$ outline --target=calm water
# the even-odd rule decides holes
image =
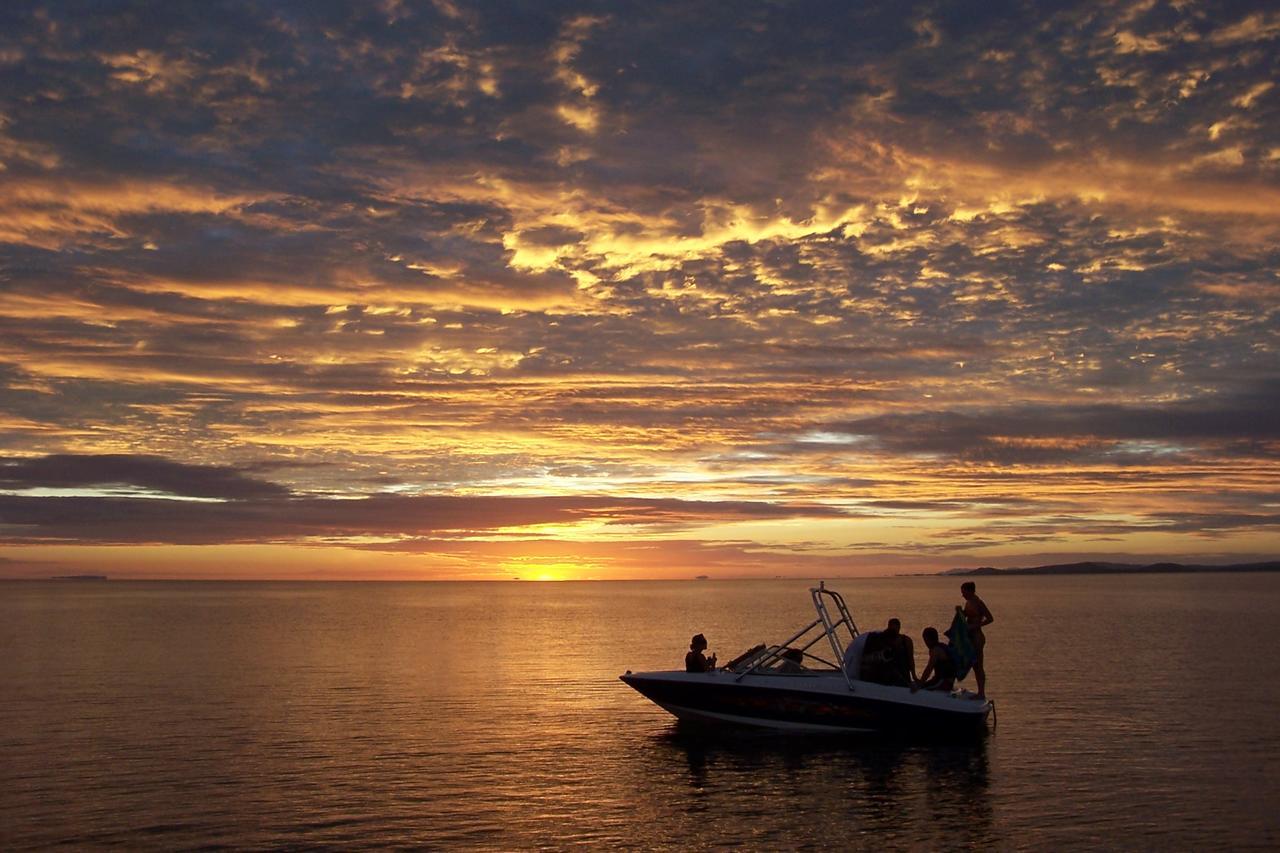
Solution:
[[[616,680],[619,672],[679,666],[690,634],[702,630],[723,660],[760,641],[778,641],[811,618],[805,581],[454,584],[0,583],[0,849],[57,845],[171,849],[204,846],[423,846],[510,849],[591,846],[714,848],[921,847],[1275,848],[1280,842],[1280,575],[979,578],[979,589],[998,620],[988,631],[989,691],[998,703],[998,729],[982,742],[963,745],[885,743],[876,738],[706,736],[679,730],[670,717]],[[954,578],[836,581],[864,630],[899,615],[910,632],[946,621],[959,596]]]

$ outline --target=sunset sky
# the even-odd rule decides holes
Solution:
[[[877,574],[1087,560],[1236,562],[1280,557],[1280,10],[1270,3],[796,3],[126,2],[18,3],[0,6],[0,577],[99,572],[117,577],[529,579]]]

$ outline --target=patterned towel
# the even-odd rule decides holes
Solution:
[[[969,672],[976,658],[976,651],[972,643],[967,623],[961,610],[958,606],[951,627],[944,632],[949,639],[948,653],[956,667],[956,681],[962,680]]]

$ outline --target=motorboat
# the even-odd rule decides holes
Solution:
[[[624,673],[621,680],[682,721],[740,725],[801,732],[842,732],[897,731],[928,735],[936,733],[984,732],[995,704],[963,690],[917,690],[863,679],[862,654],[870,633],[859,633],[842,596],[822,583],[809,590],[816,613],[816,619],[781,644],[756,646],[724,666],[705,672],[663,671]]]

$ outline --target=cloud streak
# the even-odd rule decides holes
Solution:
[[[295,543],[319,545],[348,543],[368,547],[394,547],[426,538],[481,539],[527,529],[526,535],[538,538],[540,526],[554,525],[568,530],[581,523],[598,529],[612,525],[673,530],[701,524],[778,519],[832,518],[850,514],[829,506],[799,503],[616,498],[590,495],[509,497],[376,494],[362,497],[309,497],[292,495],[279,486],[224,467],[182,465],[152,458],[59,456],[4,466],[0,489],[0,541],[14,545],[69,543],[93,545]],[[49,495],[39,489],[81,490],[88,487],[131,486],[154,491],[146,496]]]
[[[1280,89],[1273,84],[1280,29],[1265,3],[966,8],[826,3],[733,9],[699,2],[628,8],[582,3],[295,6],[253,2],[170,6],[25,3],[0,11],[0,475],[11,542],[112,542],[95,512],[125,525],[120,542],[201,542],[194,497],[208,501],[209,543],[283,542],[354,549],[360,536],[441,549],[442,537],[394,500],[511,501],[512,527],[568,524],[558,535],[578,549],[599,529],[621,556],[627,532],[726,548],[761,571],[878,553],[1015,558],[1035,531],[1037,552],[1202,555],[1274,556],[1280,279]],[[342,522],[338,506],[389,508],[387,526]]]

